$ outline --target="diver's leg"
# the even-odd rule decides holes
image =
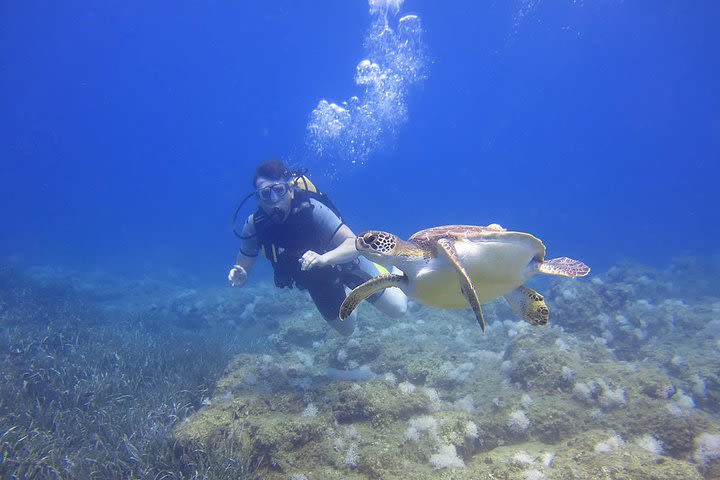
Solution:
[[[335,317],[331,319],[326,319],[329,325],[335,329],[339,333],[344,336],[350,336],[354,331],[357,324],[358,310],[356,309],[344,320],[340,320],[338,314],[340,307],[338,306],[335,310]],[[345,286],[343,300],[350,290]]]
[[[355,329],[357,316],[357,312],[353,312],[348,318],[342,321],[338,317],[340,306],[345,298],[346,294],[345,288],[338,282],[333,284],[321,286],[314,286],[308,289],[309,292],[317,308],[327,323],[339,333],[344,336],[351,336]]]
[[[396,318],[404,315],[407,310],[407,297],[403,291],[396,287],[387,288],[378,295],[371,296],[368,300],[373,306],[388,316]],[[378,266],[364,257],[359,257],[359,268],[365,272],[372,276],[376,276],[382,273],[378,268]],[[400,270],[393,266],[389,273],[402,274]]]
[[[384,290],[381,296],[374,301],[370,299],[370,303],[376,308],[388,316],[396,318],[404,315],[407,310],[407,297],[398,287],[392,287]]]

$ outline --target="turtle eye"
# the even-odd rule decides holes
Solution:
[[[377,237],[373,234],[366,234],[364,237],[364,241],[368,244],[373,244],[376,240]]]

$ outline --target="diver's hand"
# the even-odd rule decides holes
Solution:
[[[315,268],[319,268],[327,265],[327,261],[323,259],[323,256],[311,250],[309,250],[298,260],[300,264],[301,270],[306,271]]]
[[[247,272],[242,266],[238,265],[234,265],[231,269],[228,275],[228,280],[232,287],[242,287],[247,281]]]

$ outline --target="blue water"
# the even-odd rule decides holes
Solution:
[[[720,476],[719,367],[720,180],[720,5],[715,1],[532,0],[482,1],[405,0],[398,12],[369,12],[372,4],[401,0],[159,1],[118,0],[49,2],[0,0],[0,378],[0,478],[243,478],[257,468],[263,478],[317,478],[316,471],[342,475],[432,478],[439,466],[466,465],[465,476],[522,474],[513,454],[543,444],[523,478],[572,474],[594,479],[599,471],[673,476],[676,467],[707,479]],[[230,289],[226,278],[239,246],[230,222],[237,203],[251,191],[254,166],[274,156],[302,169],[331,197],[354,232],[382,228],[406,237],[430,225],[495,223],[541,237],[551,257],[568,256],[592,266],[590,278],[532,280],[552,313],[548,327],[530,327],[499,301],[483,306],[488,327],[483,335],[471,310],[447,311],[410,302],[403,318],[391,318],[362,303],[356,332],[349,340],[328,327],[305,293],[273,289],[268,262],[259,261],[246,288]],[[440,425],[441,437],[428,430],[417,445],[418,422]],[[199,424],[206,438],[182,438]],[[257,208],[252,198],[241,211],[242,218]],[[655,445],[653,453],[639,451],[638,442]],[[601,452],[614,438],[615,457]]]
[[[58,265],[133,273],[179,271],[206,282],[222,283],[238,247],[229,227],[235,203],[250,190],[254,164],[276,155],[312,167],[311,177],[329,192],[354,231],[381,227],[405,236],[427,226],[452,223],[485,224],[497,222],[512,229],[532,232],[546,241],[551,254],[576,257],[601,270],[626,257],[662,267],[667,257],[684,253],[701,256],[717,253],[719,236],[720,84],[720,8],[716,2],[526,1],[499,2],[407,0],[400,14],[414,13],[422,17],[427,79],[408,88],[407,120],[398,123],[395,134],[361,163],[340,162],[331,176],[307,147],[307,122],[319,100],[337,101],[359,93],[353,79],[356,64],[367,55],[362,42],[372,21],[365,0],[305,2],[2,2],[0,9],[0,262],[24,265]]]

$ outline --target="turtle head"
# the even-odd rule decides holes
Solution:
[[[356,249],[361,253],[369,257],[373,257],[376,259],[385,259],[389,256],[395,255],[399,240],[397,236],[387,232],[371,230],[363,233],[356,238]]]

